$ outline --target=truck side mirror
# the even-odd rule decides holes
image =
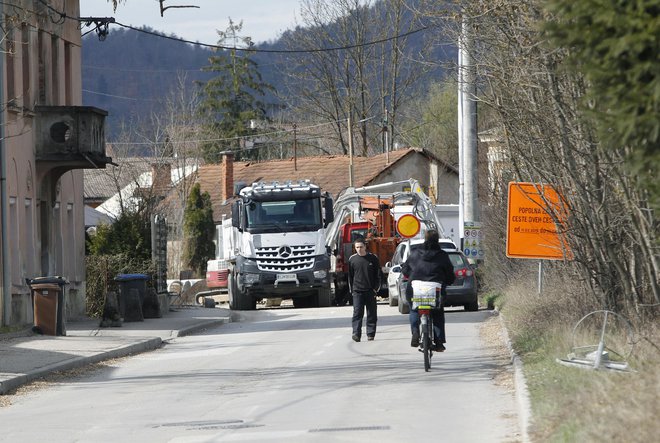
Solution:
[[[232,227],[238,228],[239,230],[241,229],[240,222],[240,211],[241,207],[239,201],[235,201],[232,205],[231,213],[232,217]]]
[[[331,197],[327,196],[324,199],[324,207],[325,217],[324,224],[327,228],[328,225],[334,221],[333,205],[333,201]]]

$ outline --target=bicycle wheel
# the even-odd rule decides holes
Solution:
[[[428,372],[431,366],[431,348],[432,344],[431,341],[431,337],[429,333],[429,326],[430,322],[427,314],[424,313],[422,323],[422,349],[424,357],[424,367],[426,372]]]

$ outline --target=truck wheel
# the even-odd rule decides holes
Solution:
[[[228,277],[229,301],[229,305],[231,310],[256,310],[256,300],[243,293],[239,290],[235,274],[231,272]]]
[[[327,307],[331,306],[332,302],[332,298],[331,296],[330,289],[328,288],[323,288],[318,290],[317,299],[317,306],[320,307]]]
[[[335,289],[335,294],[333,302],[335,306],[344,306],[348,303],[349,295],[350,295],[347,290],[343,289]]]

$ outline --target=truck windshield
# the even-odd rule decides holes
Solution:
[[[304,231],[315,231],[322,228],[321,211],[319,199],[305,199],[303,200],[265,201],[253,201],[246,205],[247,224],[246,228],[252,233],[275,232]]]

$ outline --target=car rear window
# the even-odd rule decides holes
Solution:
[[[468,267],[463,257],[460,252],[452,252],[446,251],[448,254],[453,266],[455,267]],[[415,244],[411,245],[411,250],[415,250],[419,249],[423,247],[423,243],[418,243],[420,244]]]
[[[457,253],[448,253],[450,259],[454,267],[466,267],[466,265],[461,255]]]

